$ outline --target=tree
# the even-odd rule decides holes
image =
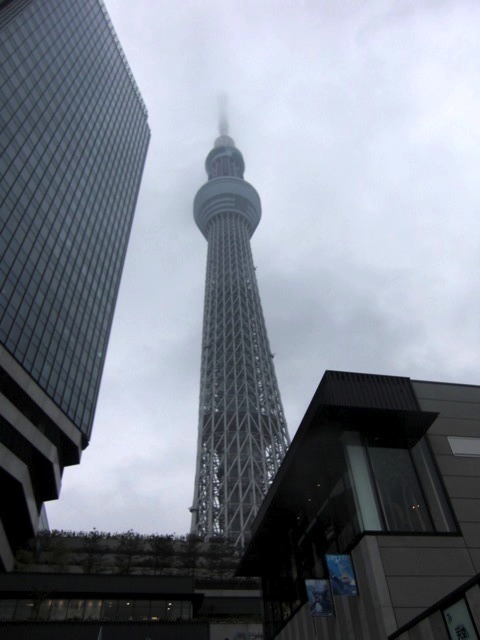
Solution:
[[[162,573],[162,569],[171,569],[174,561],[175,550],[174,546],[175,536],[171,535],[152,535],[148,537],[148,542],[150,549],[151,566],[155,575]]]
[[[238,562],[238,556],[232,543],[223,537],[216,537],[209,540],[206,547],[205,554],[210,577],[221,579],[226,576],[231,577]]]
[[[115,562],[118,573],[125,574],[130,574],[135,563],[135,559],[143,550],[143,539],[141,535],[130,530],[125,533],[119,534],[115,536],[117,540],[117,552],[115,556]]]
[[[91,574],[101,573],[106,568],[105,556],[107,549],[104,543],[104,535],[100,533],[94,528],[93,530],[85,534],[83,538],[82,550],[84,554],[80,562],[84,572]]]
[[[195,534],[187,534],[185,537],[181,557],[183,567],[187,569],[190,575],[194,575],[198,564],[200,550],[199,546],[202,541],[201,537]]]

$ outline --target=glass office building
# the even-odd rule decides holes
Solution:
[[[0,3],[0,89],[2,97],[0,124],[0,381],[11,415],[2,410],[2,445],[7,448],[17,471],[23,463],[31,474],[27,509],[33,512],[57,491],[63,465],[77,462],[80,454],[73,451],[88,444],[119,283],[149,139],[146,109],[101,0],[8,0]],[[35,467],[35,460],[48,458],[48,443],[36,443],[32,427],[57,448],[53,474],[57,490],[40,492],[36,476],[42,475]],[[22,431],[15,423],[16,410],[28,424]],[[12,538],[12,531],[0,531],[0,541]],[[19,472],[14,480],[17,486],[23,475]],[[12,474],[3,467],[2,473],[12,479]]]

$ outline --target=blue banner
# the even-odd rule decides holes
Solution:
[[[311,616],[318,617],[333,616],[334,614],[333,603],[328,580],[322,579],[307,579],[305,583],[310,609]]]
[[[358,596],[354,570],[351,561],[351,557],[348,555],[326,555],[326,559],[333,595],[350,596]]]

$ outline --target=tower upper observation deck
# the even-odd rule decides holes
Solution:
[[[236,147],[233,139],[225,134],[221,134],[215,141],[214,146],[206,158],[205,167],[209,180],[198,190],[194,203],[194,218],[203,235],[207,238],[207,230],[210,223],[215,216],[227,211],[239,214],[247,224],[251,236],[255,230],[261,218],[261,201],[255,188],[243,179],[245,165],[242,154]]]

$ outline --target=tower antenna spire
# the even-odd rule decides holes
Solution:
[[[229,129],[228,120],[228,98],[227,94],[222,92],[218,95],[219,117],[219,132],[220,136],[228,136]]]

